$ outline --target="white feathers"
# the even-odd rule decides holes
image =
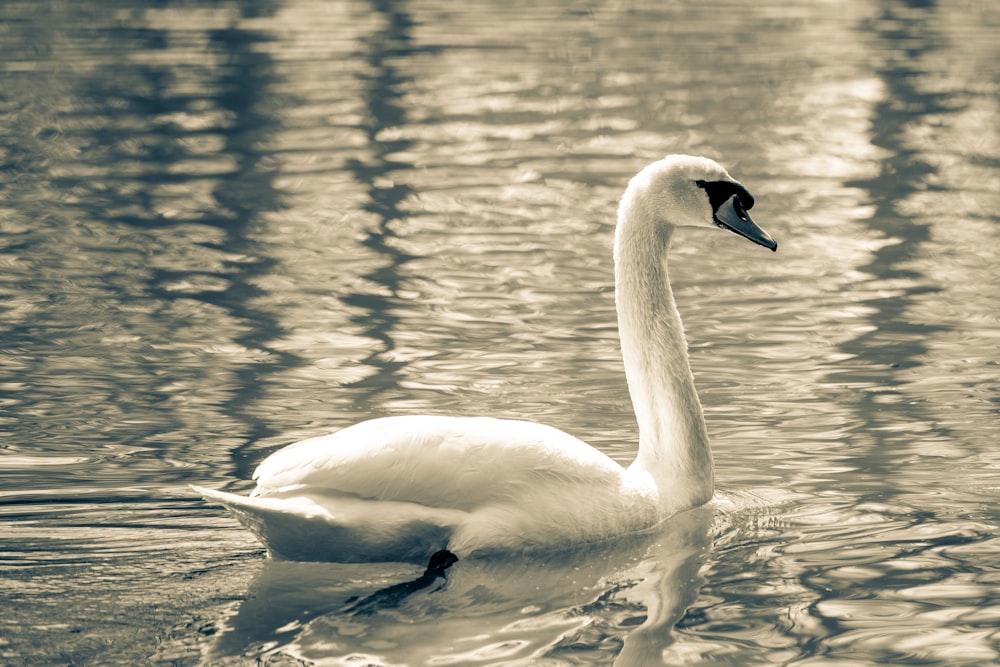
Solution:
[[[624,363],[640,430],[639,453],[627,470],[581,440],[552,427],[528,422],[477,417],[401,416],[366,421],[333,434],[298,442],[267,457],[254,474],[257,485],[250,498],[196,487],[205,498],[225,505],[268,546],[274,556],[294,559],[340,561],[406,561],[424,564],[433,552],[446,548],[461,558],[481,554],[499,554],[561,548],[646,530],[673,513],[708,501],[713,491],[712,461],[704,421],[687,358],[686,344],[666,274],[666,256],[673,227],[683,225],[713,226],[713,209],[699,181],[733,181],[721,166],[704,158],[674,155],[651,165],[632,179],[621,203],[615,240],[616,294]]]

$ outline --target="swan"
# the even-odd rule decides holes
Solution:
[[[667,250],[677,227],[724,228],[774,252],[778,244],[749,217],[754,197],[718,163],[705,157],[670,155],[645,167],[631,179],[621,199],[614,239],[615,295],[623,360],[640,436],[635,460],[626,468],[579,439],[553,427],[526,421],[485,417],[393,416],[364,421],[336,432],[289,445],[266,458],[254,472],[257,486],[248,497],[195,486],[191,487],[205,499],[225,506],[267,546],[272,556],[279,559],[354,562],[396,561],[423,564],[445,552],[458,558],[556,550],[647,531],[671,515],[706,503],[714,493],[713,461],[703,413],[690,368],[684,334],[667,275]]]

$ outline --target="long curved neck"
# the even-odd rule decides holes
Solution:
[[[623,358],[630,392],[639,428],[639,451],[628,472],[637,476],[647,475],[659,491],[661,509],[672,512],[702,504],[711,498],[714,488],[713,462],[702,409],[694,384],[682,324],[667,276],[667,256],[672,228],[650,218],[642,208],[623,200],[615,236],[616,301]]]

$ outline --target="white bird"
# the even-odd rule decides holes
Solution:
[[[774,251],[778,244],[748,216],[754,198],[716,162],[702,157],[672,155],[649,165],[632,178],[620,202],[614,245],[617,314],[624,367],[639,429],[638,453],[627,469],[579,439],[550,426],[524,421],[482,417],[400,416],[375,419],[285,447],[264,460],[253,475],[258,485],[248,497],[193,486],[204,498],[224,505],[279,558],[344,562],[392,561],[426,563],[432,555],[446,550],[459,558],[559,549],[646,531],[673,514],[708,502],[714,491],[713,461],[705,423],[689,363],[684,334],[667,275],[667,252],[674,229],[685,226],[724,228]]]

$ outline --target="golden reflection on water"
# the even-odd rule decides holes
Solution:
[[[610,3],[573,7],[549,3],[255,2],[143,6],[79,2],[5,4],[0,135],[0,293],[3,299],[3,515],[0,564],[9,581],[2,651],[132,665],[150,656],[192,665],[220,628],[254,610],[245,579],[262,566],[253,540],[218,515],[164,501],[191,480],[243,488],[258,460],[278,446],[377,414],[417,412],[486,413],[545,421],[585,438],[624,463],[634,454],[634,424],[618,357],[609,247],[616,200],[634,170],[672,150],[716,156],[757,195],[754,215],[782,244],[777,256],[758,252],[730,236],[685,231],[676,240],[671,266],[715,450],[721,494],[711,546],[683,614],[637,644],[676,663],[863,663],[985,664],[996,660],[997,454],[997,213],[1000,208],[996,17],[986,5],[883,0],[875,3]],[[589,590],[555,576],[544,600],[523,591],[498,605],[504,585],[466,573],[464,607],[452,614],[427,596],[424,620],[460,623],[466,613],[520,620],[539,654],[557,658],[567,647],[608,663],[660,598],[632,599],[614,576],[598,576]],[[326,644],[345,622],[314,596],[299,606],[311,621],[246,630],[225,658],[235,662],[308,650],[317,660],[339,652]],[[486,662],[526,646],[483,641],[463,655]],[[353,629],[364,636],[406,631],[406,617],[390,617]],[[139,648],[111,650],[121,637],[92,620],[108,611]],[[427,623],[420,648],[437,656],[448,640]],[[359,592],[371,592],[390,572],[360,576]],[[669,566],[671,555],[648,553],[642,562]]]

